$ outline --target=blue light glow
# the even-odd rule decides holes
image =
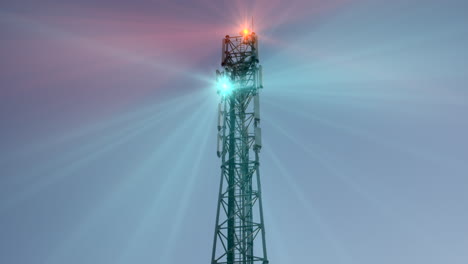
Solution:
[[[218,82],[218,92],[221,96],[225,97],[230,95],[233,91],[233,85],[227,77],[222,77]]]

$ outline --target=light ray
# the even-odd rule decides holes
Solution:
[[[369,132],[342,124],[338,124],[332,121],[314,115],[310,113],[305,114],[305,112],[282,106],[281,104],[276,104],[272,102],[267,99],[262,100],[268,104],[274,105],[275,107],[287,112],[291,113],[299,117],[310,121],[317,122],[321,124],[353,136],[355,136],[385,147],[390,149],[394,149],[414,156],[423,158],[429,161],[438,163],[443,162],[451,163],[455,165],[463,164],[462,160],[457,160],[453,158],[449,159],[436,153],[425,151],[408,146],[404,146],[399,143],[394,141],[389,138],[385,139],[378,136]]]
[[[273,151],[267,149],[264,151],[267,156],[271,158],[272,164],[276,167],[288,186],[292,191],[291,193],[295,195],[297,200],[299,201],[310,217],[312,217],[315,224],[319,227],[320,231],[333,247],[341,263],[348,263],[352,262],[351,256],[347,253],[345,249],[339,240],[337,235],[329,225],[324,220],[320,214],[317,210],[306,197],[305,193],[299,185],[294,179],[294,178],[287,170],[280,159]]]
[[[105,212],[116,203],[118,199],[126,199],[122,194],[134,185],[133,183],[146,179],[147,182],[153,182],[148,179],[148,170],[152,168],[162,160],[167,152],[175,148],[174,143],[180,143],[181,136],[185,134],[190,125],[196,121],[196,116],[203,112],[199,110],[195,114],[191,116],[189,120],[182,119],[178,126],[174,128],[176,132],[165,138],[159,147],[155,146],[155,150],[133,171],[131,176],[124,179],[113,189],[111,194],[100,202],[86,217],[79,226],[69,237],[66,242],[61,245],[56,251],[54,255],[50,256],[48,263],[63,263],[62,257],[67,256],[79,240],[98,220],[103,219]],[[128,248],[122,252],[119,258],[124,263],[128,263],[126,256],[136,249],[136,241],[140,242],[141,236],[147,232],[148,225],[142,225],[141,223],[136,225],[137,227],[133,237],[128,240]],[[161,193],[167,192],[166,188],[167,182],[173,180],[171,177],[165,177],[165,182],[159,187],[159,191],[156,193],[156,197],[161,197]],[[147,208],[147,213],[154,217],[154,213],[160,213],[160,211],[156,211],[154,207]],[[151,203],[160,202],[157,198]],[[155,219],[151,219],[153,222]]]
[[[130,262],[138,248],[145,235],[149,233],[153,234],[165,231],[158,228],[162,220],[163,210],[167,209],[167,204],[163,203],[169,198],[167,196],[176,189],[177,180],[182,178],[176,174],[182,173],[183,166],[180,166],[180,162],[185,162],[191,158],[190,154],[192,150],[185,146],[180,152],[178,161],[171,165],[171,171],[163,180],[153,198],[144,215],[140,219],[136,225],[134,233],[128,240],[128,245],[119,258],[121,264]],[[200,126],[199,119],[207,113],[207,108],[210,104],[208,100],[205,104],[199,107],[193,114],[190,119],[182,123],[182,127],[177,130],[182,134],[179,134],[187,136],[186,132],[194,129],[196,131],[200,132]],[[153,163],[145,163],[139,167],[138,171],[142,171]],[[163,153],[159,151],[155,153],[155,158],[159,159]],[[176,142],[180,145],[180,140]],[[185,138],[193,142],[193,140]]]
[[[387,210],[386,206],[374,196],[367,192],[357,183],[351,179],[341,172],[339,170],[336,166],[333,166],[331,162],[332,158],[326,151],[309,141],[307,147],[305,144],[301,144],[296,137],[292,135],[292,131],[288,130],[288,131],[282,126],[280,126],[278,120],[272,120],[267,123],[282,135],[280,136],[286,138],[293,143],[296,148],[300,149],[306,153],[315,161],[322,167],[325,168],[329,175],[339,179],[344,183],[352,190],[366,200],[368,203],[373,205],[374,209],[378,211],[387,217],[391,217],[391,219],[395,219],[401,220],[401,217],[396,215],[394,211]],[[311,151],[311,149],[319,149],[320,154]]]
[[[10,208],[19,202],[30,197],[35,194],[58,181],[68,175],[70,175],[78,170],[78,169],[95,160],[100,156],[101,156],[112,151],[119,146],[121,146],[126,142],[140,134],[157,125],[161,122],[170,117],[170,115],[156,115],[156,117],[151,117],[137,130],[132,127],[126,127],[123,131],[119,131],[117,138],[109,140],[101,146],[94,144],[89,144],[95,151],[86,154],[84,153],[81,155],[71,163],[56,171],[50,174],[49,174],[40,181],[33,185],[28,186],[20,192],[16,193],[8,198],[1,206],[0,211]],[[183,108],[179,108],[181,111]],[[177,114],[177,111],[173,112]]]
[[[9,156],[1,159],[0,164],[4,163],[8,163],[20,156],[31,155],[37,155],[52,148],[69,143],[94,134],[102,133],[106,130],[123,125],[133,124],[129,122],[139,121],[143,117],[150,115],[154,117],[169,114],[173,111],[170,107],[172,105],[185,105],[188,103],[199,100],[200,96],[205,96],[201,91],[193,91],[185,94],[177,95],[171,98],[167,98],[160,102],[143,105],[136,109],[119,113],[116,113],[111,116],[106,118],[102,118],[90,124],[82,125],[71,131],[52,136],[50,138],[41,140],[35,144],[29,144],[23,147],[24,148],[18,147],[14,153],[9,153]],[[89,142],[82,145],[78,148],[94,144]],[[108,138],[109,134],[102,137]]]
[[[31,30],[53,37],[60,37],[71,45],[90,50],[100,53],[124,59],[130,63],[136,63],[145,65],[156,70],[187,77],[200,81],[208,83],[212,80],[203,76],[205,75],[194,72],[193,69],[188,69],[182,65],[177,65],[169,64],[168,61],[173,61],[171,57],[158,56],[158,62],[154,59],[148,59],[148,57],[139,55],[110,45],[101,43],[78,35],[67,32],[33,20],[5,13],[0,13],[0,17],[8,21],[14,21],[15,25],[20,25],[27,30]]]
[[[198,131],[194,130],[194,134],[197,135],[190,143],[185,146],[189,149],[194,149],[196,153],[194,153],[192,167],[183,184],[180,189],[181,195],[176,211],[172,218],[173,222],[161,257],[160,258],[160,263],[171,263],[171,258],[175,254],[177,243],[177,239],[180,239],[179,234],[183,228],[183,224],[187,222],[187,212],[192,194],[195,181],[200,178],[199,176],[204,174],[200,172],[201,159],[206,152],[208,140],[210,138],[214,138],[214,133],[206,133],[206,128],[213,127],[212,131],[215,131],[215,111],[208,111],[208,113],[197,128]],[[195,146],[195,139],[201,142]]]

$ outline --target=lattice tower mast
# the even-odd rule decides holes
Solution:
[[[222,41],[222,71],[217,70],[218,93],[220,96],[218,126],[218,149],[217,154],[221,159],[221,177],[211,264],[241,264],[268,263],[265,239],[265,231],[261,192],[259,153],[262,146],[261,139],[259,93],[262,88],[262,68],[259,64],[258,49],[258,38],[256,34],[245,29],[240,36],[231,37],[227,35]]]

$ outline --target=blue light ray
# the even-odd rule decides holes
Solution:
[[[196,136],[186,147],[194,151],[192,167],[189,171],[188,176],[181,187],[181,196],[175,213],[172,218],[174,221],[171,226],[167,240],[161,257],[160,258],[160,263],[174,263],[171,260],[176,252],[177,248],[177,239],[180,239],[179,235],[184,225],[186,225],[188,221],[187,212],[191,200],[195,182],[200,179],[200,175],[206,175],[200,171],[201,160],[204,154],[207,153],[207,147],[208,139],[215,138],[215,134],[206,132],[206,128],[214,128],[210,131],[215,131],[215,111],[208,111],[205,112],[208,113],[194,132]],[[195,144],[197,140],[201,142],[196,144]],[[208,107],[212,108],[210,103]]]
[[[168,152],[178,147],[191,124],[195,124],[196,117],[204,111],[199,110],[197,114],[189,115],[183,114],[181,119],[174,128],[175,132],[170,134],[167,138],[162,139],[158,139],[159,146],[155,146],[155,150],[151,154],[146,156],[131,173],[130,177],[126,177],[118,183],[109,196],[104,199],[86,215],[85,219],[81,222],[77,229],[74,230],[65,243],[63,243],[49,259],[49,263],[62,263],[66,256],[70,255],[74,247],[84,236],[97,222],[107,218],[108,210],[118,204],[122,204],[119,200],[131,198],[130,192],[135,192],[134,188],[139,185],[134,185],[143,181],[148,184],[154,182],[154,175],[149,173],[152,170],[156,169],[157,164],[161,164],[162,160]],[[160,208],[155,206],[145,209],[147,215],[151,215],[152,219],[148,219],[153,225],[149,228],[150,225],[142,225],[143,220],[135,227],[136,231],[133,234],[127,241],[127,248],[122,251],[118,256],[118,260],[122,263],[128,263],[132,262],[128,258],[134,251],[141,247],[141,244],[144,239],[142,236],[147,234],[147,232],[154,232],[154,227],[158,227],[156,219],[152,218],[161,214]],[[164,180],[165,182],[156,191],[156,197],[152,204],[156,203],[159,207],[162,196],[166,197],[167,193],[167,182],[175,180],[168,176]],[[142,216],[144,220],[148,216]]]
[[[189,148],[187,144],[193,143],[197,136],[200,136],[201,128],[200,119],[209,112],[210,100],[209,100],[195,110],[188,120],[181,122],[181,127],[177,130],[178,136],[174,138],[170,141],[166,139],[164,148],[175,147],[179,149],[178,160],[168,168],[170,170],[162,180],[158,190],[152,198],[152,200],[136,225],[135,230],[132,235],[128,240],[128,245],[119,258],[119,263],[130,263],[135,257],[136,252],[141,249],[141,245],[142,241],[147,241],[147,235],[152,234],[157,236],[157,233],[165,232],[166,230],[161,229],[162,225],[160,223],[164,219],[165,211],[169,210],[166,201],[172,201],[174,197],[168,197],[171,195],[179,195],[180,184],[184,184],[186,179],[178,175],[184,175],[189,174],[184,171],[184,167],[180,164],[194,158],[193,149]],[[154,158],[145,163],[140,165],[136,174],[141,173],[147,168],[151,167],[154,161],[160,159],[164,153],[159,150],[153,154]],[[192,131],[197,132],[193,135],[187,136],[187,131]],[[184,139],[189,141],[189,143],[182,143],[180,136]],[[166,220],[173,219],[166,217]],[[177,146],[173,145],[177,142]]]
[[[307,198],[304,192],[291,174],[287,170],[284,166],[282,161],[275,153],[275,152],[269,149],[265,149],[264,153],[273,161],[269,164],[277,168],[277,171],[283,176],[282,179],[285,179],[287,186],[291,189],[292,193],[301,204],[304,209],[306,209],[307,215],[312,218],[314,222],[319,228],[319,230],[330,243],[333,247],[340,262],[341,263],[348,263],[352,262],[351,256],[346,251],[339,239],[336,233],[332,231],[332,229],[326,222],[317,210],[311,203]]]
[[[157,105],[157,109],[151,112],[149,111],[136,116],[131,115],[133,120],[124,118],[120,119],[119,117],[111,118],[112,122],[107,122],[104,120],[102,125],[98,122],[83,128],[78,128],[65,136],[54,141],[52,141],[43,144],[39,144],[33,153],[27,153],[31,155],[39,156],[46,152],[61,148],[65,148],[61,155],[40,163],[29,169],[34,173],[27,177],[15,178],[10,184],[19,185],[26,181],[30,181],[32,176],[38,180],[38,175],[47,174],[52,171],[56,170],[57,166],[66,168],[71,162],[79,161],[90,153],[94,153],[101,150],[102,147],[120,142],[124,142],[129,139],[128,134],[141,128],[150,123],[156,124],[161,122],[182,110],[184,107],[173,110],[167,104]],[[177,100],[168,100],[174,103],[178,102],[185,107],[195,103],[201,98],[202,93],[198,92],[189,98],[181,97]],[[86,139],[90,137],[94,139],[91,141]],[[142,118],[145,113],[147,118]],[[13,161],[19,157],[10,159]]]
[[[431,162],[441,163],[442,161],[456,165],[464,164],[461,160],[457,160],[452,158],[448,158],[432,152],[420,150],[410,146],[404,146],[401,144],[388,138],[382,138],[369,132],[342,124],[338,124],[332,121],[322,117],[319,117],[311,113],[302,111],[296,108],[291,108],[285,107],[279,104],[264,98],[264,102],[284,111],[306,120],[319,123],[326,126],[348,134],[374,143],[385,147],[389,149],[392,149],[403,152],[410,155],[423,158]]]
[[[38,155],[43,152],[49,150],[58,146],[67,144],[95,134],[103,133],[107,130],[109,130],[123,126],[133,125],[134,122],[139,121],[146,116],[151,115],[152,117],[166,115],[172,112],[170,106],[177,105],[184,105],[193,101],[197,101],[203,96],[205,96],[202,91],[197,90],[166,98],[162,101],[151,103],[144,103],[147,104],[135,109],[127,110],[123,112],[114,114],[106,118],[102,118],[90,124],[81,125],[75,129],[58,135],[54,135],[48,138],[34,144],[29,144],[23,148],[19,147],[16,149],[14,153],[9,153],[9,157],[2,157],[0,164],[6,164],[19,157],[34,155]],[[80,148],[93,145],[93,142],[85,142],[84,145],[77,146]],[[109,137],[109,135],[104,135],[101,137]],[[140,127],[140,124],[135,125]]]
[[[55,171],[51,173],[39,180],[34,184],[30,184],[20,192],[10,195],[8,199],[1,204],[0,212],[9,208],[10,208],[19,202],[28,198],[69,175],[74,173],[91,162],[93,162],[101,156],[114,150],[118,147],[121,146],[133,138],[152,128],[165,120],[171,117],[171,114],[175,114],[183,109],[187,106],[183,104],[183,107],[176,109],[170,114],[163,115],[162,113],[148,118],[142,122],[138,123],[139,127],[136,128],[131,126],[127,127],[120,131],[114,132],[114,136],[106,135],[102,138],[105,140],[101,145],[94,141],[93,144],[87,144],[88,149],[84,148],[80,149],[83,153],[74,153],[68,157],[72,158],[75,154],[79,156],[71,161],[72,163],[67,162],[66,159],[59,158],[59,162],[61,160],[65,163],[61,169],[55,170],[57,165],[56,161],[50,162],[49,169],[54,167]],[[47,166],[42,173],[46,174]],[[197,103],[195,101],[191,103]]]
[[[307,146],[303,143],[301,144],[297,138],[297,136],[294,136],[291,129],[285,129],[284,126],[279,125],[278,120],[272,120],[267,124],[272,127],[282,135],[280,136],[286,138],[294,144],[295,148],[301,149],[303,151],[307,154],[322,167],[325,168],[329,175],[339,179],[344,183],[352,190],[363,198],[369,203],[373,205],[374,209],[378,211],[382,214],[393,219],[397,220],[401,220],[401,216],[395,215],[395,212],[388,210],[386,206],[374,196],[364,190],[359,184],[348,177],[344,174],[335,166],[333,166],[331,162],[332,158],[329,153],[328,153],[323,149],[309,141],[301,141],[306,142]],[[320,154],[310,150],[312,149],[317,149]]]

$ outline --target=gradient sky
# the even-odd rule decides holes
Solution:
[[[468,264],[468,21],[466,1],[308,0],[215,1],[203,0],[150,1],[58,0],[11,0],[0,3],[0,263],[11,264],[169,264],[210,262],[221,161],[216,156],[216,114],[218,98],[214,86],[214,70],[220,67],[221,39],[227,34],[237,34],[254,15],[256,31],[260,39],[260,61],[264,68],[264,88],[261,95],[263,144],[261,155],[261,169],[268,253],[271,264],[308,263],[333,264]]]

